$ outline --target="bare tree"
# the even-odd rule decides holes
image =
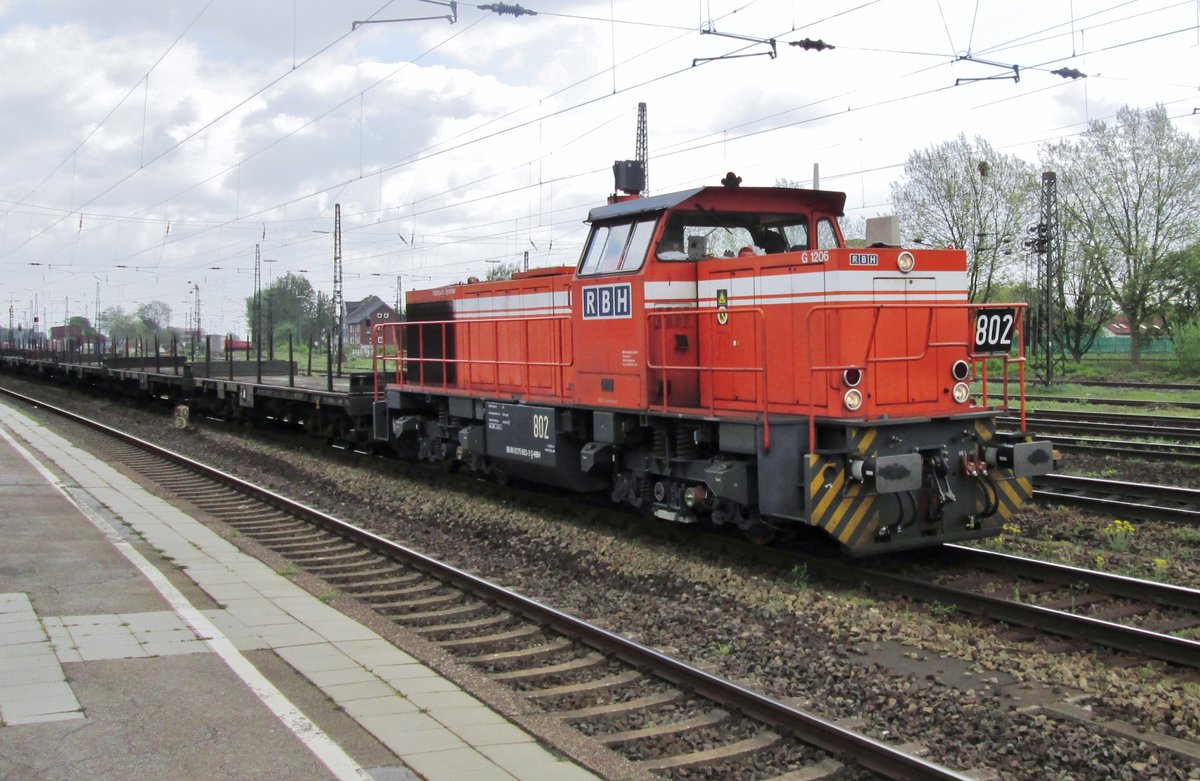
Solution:
[[[1132,361],[1140,360],[1142,329],[1155,315],[1163,315],[1163,305],[1174,282],[1182,277],[1181,250],[1196,238],[1200,223],[1200,141],[1176,129],[1162,106],[1147,111],[1126,107],[1118,112],[1115,123],[1093,122],[1080,138],[1051,145],[1042,150],[1045,163],[1059,173],[1061,201],[1070,240],[1081,248],[1083,256],[1130,325]]]
[[[1107,290],[1092,269],[1095,263],[1086,245],[1078,251],[1064,253],[1063,266],[1055,277],[1054,298],[1057,310],[1055,314],[1055,329],[1057,337],[1077,362],[1090,350],[1104,325],[1113,315],[1112,301]]]
[[[950,246],[966,249],[968,254],[968,292],[971,301],[987,301],[994,290],[1018,264],[1007,262],[1014,254],[1027,225],[1034,221],[1037,180],[1033,167],[1018,157],[997,153],[985,139],[978,136],[972,144],[961,134],[957,139],[914,152],[906,160],[902,181],[892,183],[892,202],[901,221],[901,230],[906,242],[942,247]]]

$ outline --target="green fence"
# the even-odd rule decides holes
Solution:
[[[1115,337],[1098,337],[1087,354],[1091,355],[1128,355],[1130,351],[1130,337],[1117,336]],[[1154,338],[1141,341],[1141,355],[1169,355],[1174,353],[1172,341],[1168,338]]]

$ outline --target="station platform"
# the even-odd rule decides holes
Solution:
[[[7,404],[0,401],[0,779],[308,779],[582,781],[596,776],[543,748],[534,738],[376,633],[232,545],[214,531]]]

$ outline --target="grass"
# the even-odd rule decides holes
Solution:
[[[1176,530],[1176,537],[1181,544],[1187,545],[1193,547],[1200,547],[1200,528],[1194,527],[1183,527]]]
[[[1112,387],[1098,387],[1068,383],[1046,386],[1027,378],[1026,389],[1027,394],[1051,398],[1068,398],[1091,397],[1108,399],[1131,400],[1157,404],[1186,403],[1200,402],[1200,391],[1190,390],[1164,390]],[[1111,411],[1129,411],[1129,407],[1114,407]],[[1104,405],[1092,404],[1088,408],[1103,408]]]

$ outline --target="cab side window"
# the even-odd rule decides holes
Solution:
[[[832,222],[829,218],[822,218],[818,221],[817,228],[817,241],[815,249],[832,249],[839,247],[836,231]]]
[[[655,220],[644,220],[635,224],[634,229],[620,267],[624,271],[630,271],[639,269],[644,261],[653,235],[656,222]]]
[[[605,245],[600,255],[596,269],[596,273],[608,273],[619,270],[625,246],[632,226],[628,224],[610,226]]]
[[[607,226],[595,226],[591,233],[589,243],[580,266],[579,272],[581,275],[597,273],[597,269],[611,229]]]
[[[650,219],[632,223],[594,226],[585,252],[579,268],[579,275],[593,275],[636,270],[643,264],[654,231],[655,219]]]

